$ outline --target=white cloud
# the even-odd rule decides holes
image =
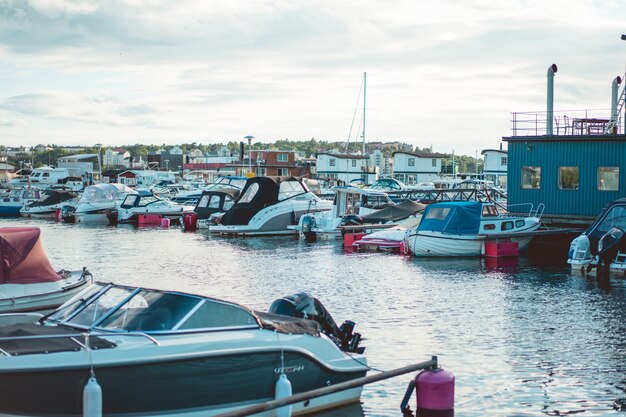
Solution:
[[[510,111],[542,110],[545,105],[545,71],[553,61],[559,65],[556,82],[555,103],[562,108],[607,108],[611,81],[623,68],[625,44],[619,40],[626,12],[618,0],[599,2],[591,0],[500,2],[490,0],[422,2],[411,0],[337,2],[329,0],[308,1],[232,0],[227,2],[144,0],[81,1],[77,0],[0,0],[0,73],[7,87],[0,99],[1,106],[14,119],[27,123],[18,130],[4,124],[2,137],[41,143],[40,134],[92,142],[89,132],[107,130],[110,143],[135,142],[140,139],[165,138],[175,142],[191,137],[209,140],[237,140],[249,132],[269,140],[287,137],[295,139],[344,139],[348,131],[363,70],[368,72],[368,138],[380,140],[406,140],[444,152],[453,148],[474,155],[474,148],[496,147],[501,137],[509,134]]]

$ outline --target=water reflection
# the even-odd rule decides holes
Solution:
[[[357,323],[356,331],[363,333],[371,366],[386,370],[425,360],[436,353],[443,366],[456,374],[456,416],[534,416],[582,413],[587,416],[611,415],[626,404],[626,319],[626,279],[614,276],[601,280],[570,273],[566,265],[555,258],[550,262],[525,256],[508,260],[470,259],[420,259],[380,253],[345,253],[339,241],[320,241],[310,244],[294,237],[252,238],[217,238],[202,232],[184,233],[178,229],[115,227],[62,224],[23,219],[3,219],[0,226],[36,225],[42,229],[42,240],[55,268],[76,269],[87,266],[99,280],[194,292],[235,301],[257,309],[266,309],[275,298],[301,291],[309,291],[323,302],[338,323],[349,318]],[[364,387],[362,405],[334,411],[324,416],[399,416],[399,404],[411,375]]]

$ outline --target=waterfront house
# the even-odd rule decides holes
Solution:
[[[416,153],[405,151],[398,151],[393,153],[393,166],[394,178],[410,186],[423,182],[430,182],[438,180],[441,176],[442,168],[442,160],[449,157],[448,155],[437,153]]]
[[[493,182],[493,184],[503,189],[507,188],[508,153],[508,150],[496,149],[486,149],[481,152],[484,159],[483,171],[485,180]]]
[[[316,155],[317,160],[316,163],[318,178],[336,179],[343,181],[347,184],[354,180],[361,180],[366,184],[372,184],[378,177],[378,173],[375,168],[369,165],[369,156],[364,156],[356,154],[345,154],[321,152]]]

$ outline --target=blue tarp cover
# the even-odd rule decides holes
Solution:
[[[443,202],[441,203],[434,203],[427,206],[417,231],[435,231],[448,234],[467,235],[478,234],[482,212],[482,204],[478,202]]]

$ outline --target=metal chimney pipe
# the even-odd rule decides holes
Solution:
[[[619,86],[621,83],[621,77],[617,76],[613,81],[612,84],[611,107],[611,122],[615,123],[617,121],[618,113],[617,115],[618,103],[618,96]]]
[[[548,69],[547,74],[547,96],[546,135],[553,135],[553,118],[554,96],[554,75],[558,69],[556,64],[552,64]]]

